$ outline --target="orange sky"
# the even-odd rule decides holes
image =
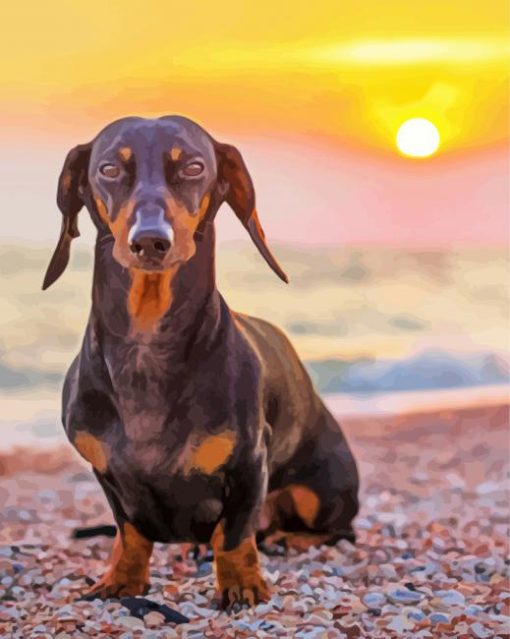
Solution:
[[[507,1],[489,0],[481,8],[479,0],[423,0],[419,1],[365,0],[359,3],[278,1],[194,3],[97,1],[74,3],[55,0],[43,3],[32,1],[3,7],[0,64],[2,143],[0,164],[5,201],[19,213],[23,198],[36,237],[53,237],[54,186],[66,148],[91,138],[109,119],[128,114],[183,113],[201,122],[214,134],[242,145],[265,208],[266,226],[276,239],[302,241],[426,243],[501,242],[508,229],[506,147],[508,136],[509,10]],[[399,157],[393,142],[399,125],[410,117],[425,117],[436,123],[442,139],[439,153],[426,161]],[[15,216],[10,235],[18,237],[27,234],[19,216]],[[337,225],[335,233],[315,225],[318,215]],[[225,238],[237,236],[237,228],[229,223],[225,227]]]

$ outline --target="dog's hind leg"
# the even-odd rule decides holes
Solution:
[[[270,545],[276,543],[302,551],[311,545],[334,544],[342,538],[354,542],[355,538],[352,522],[358,511],[358,475],[354,458],[338,424],[325,408],[317,418],[317,434],[314,440],[305,442],[286,467],[274,476],[270,483],[271,488],[261,513],[257,538],[262,550],[271,550]]]

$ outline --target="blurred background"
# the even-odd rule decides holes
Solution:
[[[239,146],[256,184],[259,213],[269,241],[292,282],[286,287],[267,268],[226,205],[218,214],[218,285],[232,308],[268,318],[284,328],[303,358],[316,385],[339,414],[356,415],[508,402],[509,358],[508,3],[498,0],[457,2],[434,0],[421,3],[369,0],[359,3],[280,1],[195,3],[153,2],[108,2],[66,3],[56,0],[41,4],[12,3],[2,9],[3,34],[0,40],[2,237],[0,249],[0,395],[3,444],[52,441],[59,436],[59,394],[63,375],[79,347],[89,311],[94,230],[85,210],[80,217],[81,238],[73,243],[71,268],[48,292],[40,292],[42,279],[60,229],[60,216],[55,200],[57,178],[68,149],[89,140],[110,120],[127,115],[185,114],[200,123],[218,139]]]

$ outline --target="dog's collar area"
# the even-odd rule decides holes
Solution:
[[[204,239],[206,232],[211,225],[213,224],[212,220],[203,220],[199,225],[197,229],[194,234],[194,237],[196,241],[201,241]]]
[[[98,238],[97,242],[101,244],[110,241],[114,241],[114,236],[111,234],[105,234]]]

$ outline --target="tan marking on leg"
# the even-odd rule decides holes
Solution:
[[[313,525],[320,508],[320,501],[318,496],[312,489],[305,485],[299,484],[290,484],[287,488],[291,495],[293,500],[295,509],[298,515],[309,528],[313,528]]]
[[[252,606],[262,601],[268,600],[270,596],[270,591],[260,569],[258,553],[254,535],[242,540],[239,546],[231,550],[224,550],[224,533],[223,526],[221,522],[216,528],[211,539],[215,560],[218,594],[221,599],[221,605],[227,608],[236,603],[247,603]]]
[[[118,152],[119,156],[122,161],[127,162],[132,158],[133,152],[131,148],[126,146],[127,147],[121,147]]]
[[[173,147],[170,152],[170,157],[172,161],[178,161],[182,154],[182,149],[178,147]]]
[[[236,436],[234,432],[230,430],[226,430],[222,432],[214,435],[209,435],[197,444],[192,444],[191,450],[185,458],[183,466],[183,470],[185,474],[195,471],[212,474],[227,462],[231,455],[236,442]]]
[[[145,594],[149,586],[149,564],[153,543],[142,536],[133,525],[128,522],[123,525],[122,533],[118,530],[113,546],[110,565],[104,576],[93,586],[87,594],[89,597],[94,595],[101,598],[120,596],[133,596]]]
[[[263,539],[265,546],[270,546],[274,544],[280,544],[284,543],[287,549],[294,549],[300,552],[306,552],[311,546],[318,547],[333,539],[335,535],[324,533],[291,532],[279,530]]]
[[[73,443],[78,451],[97,471],[102,472],[106,471],[110,454],[110,446],[86,431],[77,431],[75,435]]]

